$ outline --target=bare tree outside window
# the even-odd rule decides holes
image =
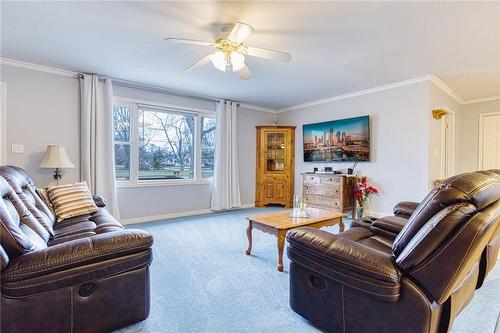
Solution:
[[[216,122],[215,118],[202,117],[201,120],[201,168],[202,178],[212,178],[214,173],[215,159],[216,132]]]
[[[121,180],[130,180],[130,108],[125,106],[114,106],[113,109],[114,142],[115,162],[115,167],[116,179]]]
[[[142,153],[140,157],[139,174],[139,179],[194,179],[194,142],[195,116],[190,114],[177,113],[144,109],[139,109],[140,146],[142,149]]]

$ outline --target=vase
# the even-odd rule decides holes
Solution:
[[[357,219],[361,219],[363,218],[364,208],[365,207],[357,207]]]

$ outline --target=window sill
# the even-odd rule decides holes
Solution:
[[[165,180],[143,181],[138,181],[134,183],[130,182],[123,182],[117,181],[116,186],[118,188],[131,188],[154,187],[167,187],[171,186],[202,185],[211,185],[214,181],[211,179],[203,179],[199,180]]]

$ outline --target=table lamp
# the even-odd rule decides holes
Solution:
[[[64,146],[52,145],[48,145],[44,156],[39,165],[40,168],[47,168],[54,169],[54,179],[56,180],[56,184],[59,185],[59,181],[62,177],[61,168],[75,168],[68,155]]]

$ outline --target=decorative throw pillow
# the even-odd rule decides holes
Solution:
[[[55,213],[54,208],[48,196],[47,192],[45,188],[36,188],[36,191],[39,196],[52,213],[55,217]]]
[[[81,183],[57,186],[50,186],[46,188],[47,194],[53,206],[58,223],[71,217],[89,214],[98,210],[98,208],[95,204],[86,182],[79,182]]]

